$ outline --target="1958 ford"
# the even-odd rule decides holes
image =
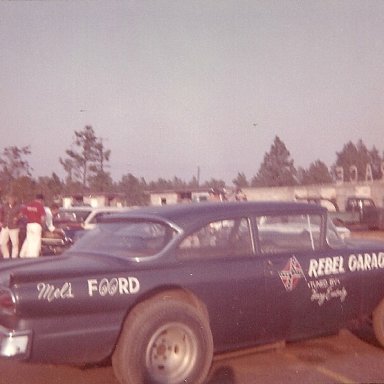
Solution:
[[[384,244],[347,244],[339,237],[324,208],[315,205],[296,203],[265,203],[237,202],[233,203],[209,203],[142,208],[102,218],[96,228],[90,231],[61,256],[4,261],[0,265],[0,356],[39,362],[84,364],[100,362],[111,358],[115,374],[119,381],[126,384],[158,383],[162,384],[203,383],[209,372],[213,354],[281,340],[289,341],[337,332],[341,328],[356,326],[368,319],[372,319],[375,334],[380,344],[384,345]]]

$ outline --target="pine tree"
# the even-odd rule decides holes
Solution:
[[[278,136],[276,136],[269,152],[264,155],[264,159],[256,176],[252,180],[252,186],[268,187],[277,186],[289,186],[297,184],[296,176],[297,172],[294,166],[294,162],[291,158],[290,152],[288,150],[285,145]]]

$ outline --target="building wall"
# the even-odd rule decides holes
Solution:
[[[181,192],[173,191],[166,191],[164,192],[150,192],[150,205],[156,205],[173,204],[187,202],[200,202],[205,201],[209,199],[209,191],[191,191],[187,193],[185,191]]]
[[[151,193],[150,196],[150,203],[151,205],[155,205],[176,204],[178,201],[178,194],[175,192],[165,192],[161,193]]]
[[[352,196],[359,196],[372,198],[377,206],[384,207],[384,180],[377,180],[368,182],[346,182],[335,184],[283,187],[247,188],[242,188],[243,193],[246,195],[248,201],[293,201],[297,199],[310,198],[322,198],[335,200],[340,210],[344,210],[346,199]],[[183,202],[180,198],[180,193],[176,191],[168,191],[164,192],[157,192],[150,193],[150,205],[173,204]],[[208,199],[209,191],[191,191],[191,200],[195,202],[202,201]]]
[[[92,195],[86,195],[66,196],[62,197],[62,205],[65,209],[75,205],[87,205],[91,206],[95,208],[100,207],[104,207],[108,206],[115,207],[121,207],[126,205],[124,200],[119,196],[108,196],[101,194],[96,194]]]
[[[303,186],[281,187],[249,188],[243,188],[243,191],[249,201],[269,201],[274,200],[293,201],[297,198],[320,197],[330,199],[335,199],[340,209],[343,210],[345,206],[346,199],[351,196],[360,196],[372,198],[377,206],[384,207],[384,181],[380,180],[379,181],[363,182],[358,182],[354,183],[346,182],[338,184],[316,185]]]

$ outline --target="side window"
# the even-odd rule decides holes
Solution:
[[[329,246],[334,249],[341,248],[345,247],[346,245],[343,239],[342,235],[339,235],[337,228],[329,217],[327,219],[327,227],[326,240]],[[346,232],[347,231],[349,230],[345,228]]]
[[[185,259],[221,257],[249,254],[252,252],[252,244],[248,220],[244,218],[240,219],[234,219],[211,222],[185,238],[181,243],[178,250],[178,257]]]
[[[101,213],[98,213],[94,215],[89,222],[89,224],[96,224],[98,219],[101,215]]]
[[[320,248],[321,216],[315,215],[273,215],[269,216],[261,216],[256,219],[258,230],[260,247],[262,253],[275,253],[295,251],[312,251]]]
[[[93,217],[89,222],[89,224],[97,224],[102,217],[105,217],[112,214],[114,212],[102,211],[97,213],[93,216]]]

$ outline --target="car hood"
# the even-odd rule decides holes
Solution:
[[[26,259],[7,260],[0,262],[0,285],[7,286],[23,282],[28,282],[48,278],[50,279],[64,277],[73,277],[85,275],[89,275],[108,272],[130,269],[130,264],[134,269],[134,264],[128,260],[120,259],[103,255],[89,254],[72,254],[49,257],[42,257]]]

